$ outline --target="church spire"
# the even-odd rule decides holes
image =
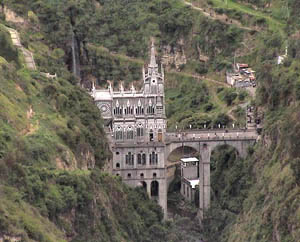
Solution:
[[[158,66],[156,62],[155,51],[154,41],[152,38],[151,51],[151,55],[149,67],[150,67],[154,68]]]

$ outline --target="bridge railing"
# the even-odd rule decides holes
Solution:
[[[207,134],[201,133],[203,134],[196,133],[190,134],[192,133],[183,133],[185,134],[179,133],[167,133],[165,138],[165,142],[183,142],[190,141],[188,142],[203,140],[209,141],[210,140],[255,140],[259,137],[258,136],[255,132],[238,132],[232,133],[234,132],[226,133],[220,133],[214,132],[216,133],[205,133]]]
[[[179,130],[172,129],[168,129],[167,132],[168,134],[172,134],[189,133],[233,133],[252,132],[256,132],[256,130],[255,129],[235,128],[222,128],[206,129],[202,128],[204,129],[177,129]]]

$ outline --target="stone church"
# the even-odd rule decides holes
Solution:
[[[144,67],[142,72],[143,82],[143,86],[141,90],[136,90],[133,85],[130,90],[125,90],[121,84],[119,91],[114,91],[111,85],[106,90],[98,90],[93,86],[91,94],[100,110],[103,118],[109,123],[110,131],[109,133],[113,155],[113,174],[117,176],[121,176],[124,182],[133,187],[142,186],[147,190],[149,197],[158,201],[164,211],[165,215],[167,211],[167,189],[165,169],[165,149],[164,136],[166,132],[165,100],[164,93],[164,73],[163,66],[159,67],[156,61],[154,44],[152,41],[150,62],[146,70]]]

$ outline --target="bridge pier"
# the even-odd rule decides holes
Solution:
[[[200,154],[199,175],[200,175],[199,180],[199,208],[200,218],[202,219],[205,210],[209,209],[210,205],[210,164],[211,150],[210,146],[205,143],[201,145],[203,147],[199,147],[201,151]]]
[[[167,219],[167,178],[163,179],[162,178],[159,182],[159,200],[158,202],[161,207],[162,207],[164,215],[164,218]]]

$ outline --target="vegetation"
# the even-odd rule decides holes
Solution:
[[[174,225],[162,222],[163,214],[160,207],[153,201],[149,199],[144,191],[138,188],[132,189],[126,186],[118,179],[107,174],[102,169],[110,155],[103,128],[103,123],[99,111],[88,94],[77,85],[77,81],[59,58],[64,53],[58,48],[50,49],[44,42],[30,31],[23,35],[28,48],[35,50],[35,56],[40,69],[58,73],[58,79],[47,78],[37,72],[20,67],[19,63],[23,64],[5,28],[1,25],[0,32],[2,46],[0,62],[0,212],[0,237],[9,236],[19,238],[23,241],[152,241],[182,241],[182,236],[170,235],[168,231],[172,229]]]
[[[218,13],[240,21],[241,27],[214,20],[187,6],[180,0],[114,0],[34,1],[1,0],[0,4],[8,6],[28,21],[23,26],[6,22],[1,12],[0,40],[0,234],[19,236],[25,241],[191,241],[199,232],[192,229],[197,225],[188,222],[186,218],[174,218],[174,223],[163,222],[160,208],[146,197],[144,190],[127,188],[115,177],[111,177],[101,170],[110,156],[107,143],[104,137],[103,124],[98,109],[92,105],[92,99],[78,86],[78,80],[71,74],[73,61],[72,47],[76,50],[75,57],[80,65],[81,79],[85,81],[96,80],[99,85],[104,85],[107,78],[115,82],[124,81],[127,86],[140,78],[140,70],[147,56],[150,37],[154,37],[159,48],[158,55],[171,54],[185,53],[188,62],[175,70],[174,62],[168,66],[166,98],[169,127],[187,128],[190,124],[194,128],[228,126],[233,122],[242,124],[245,113],[239,105],[251,99],[243,92],[223,85],[225,70],[230,67],[235,55],[236,61],[249,63],[256,71],[257,81],[256,101],[256,114],[261,115],[264,126],[261,139],[245,159],[239,158],[235,150],[222,146],[212,155],[212,205],[204,220],[203,235],[208,241],[296,241],[300,236],[299,179],[299,135],[299,104],[300,100],[299,57],[299,0],[279,0],[201,1],[213,8]],[[21,34],[22,44],[33,52],[39,71],[55,73],[60,77],[52,80],[22,67],[22,57],[12,44],[4,25],[15,27]],[[282,55],[288,45],[288,56],[282,65],[276,65],[278,55]],[[183,202],[177,194],[170,197],[174,204]],[[184,203],[184,208],[194,215],[192,207]]]

